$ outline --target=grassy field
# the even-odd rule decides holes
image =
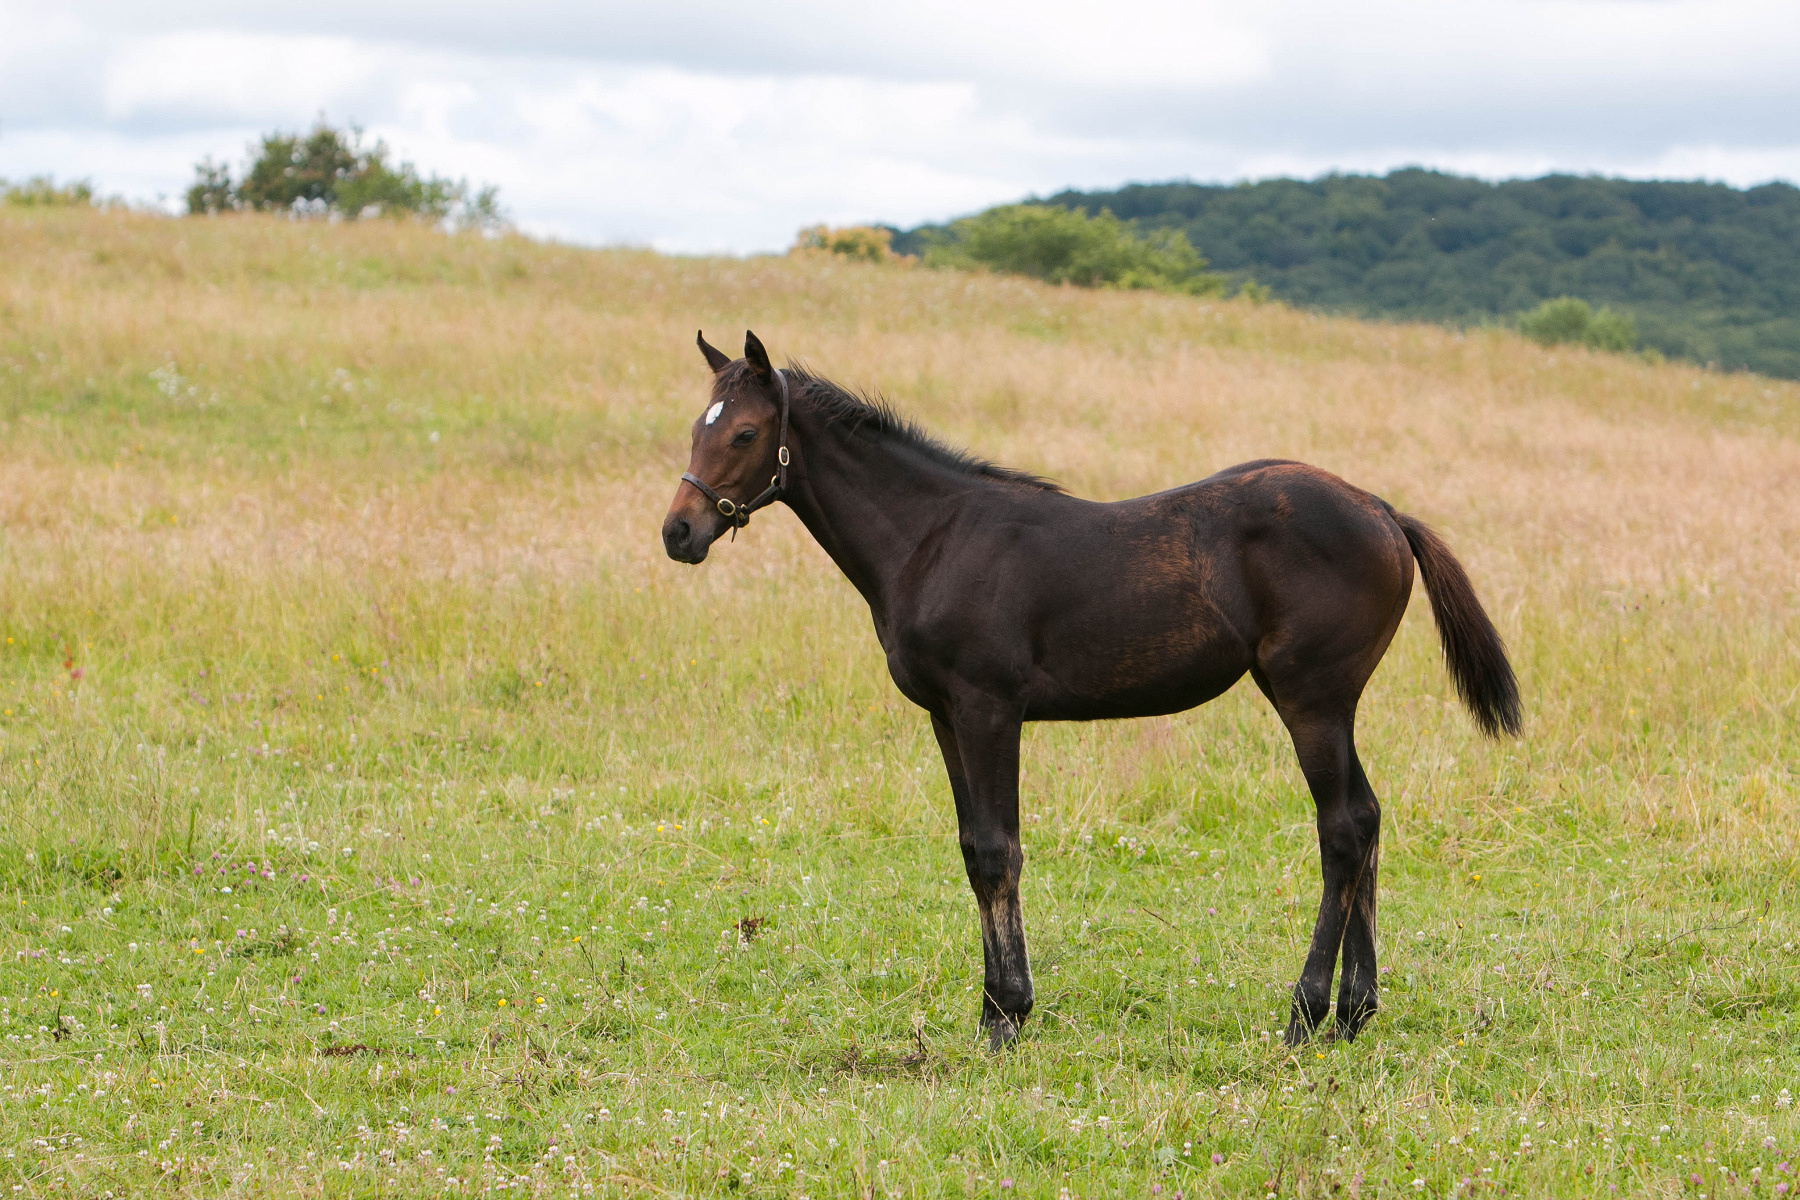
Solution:
[[[40,1196],[706,1195],[711,1196],[1777,1196],[1800,1149],[1800,879],[1800,387],[1421,327],[1373,326],[1260,307],[814,260],[681,260],[367,226],[21,211],[0,217],[0,1193]],[[1365,701],[1358,742],[1384,806],[1383,1011],[1355,1044],[1279,1044],[1319,885],[1310,807],[1284,734],[1252,686],[1176,719],[1027,730],[1026,911],[1040,1004],[1015,1050],[993,1058],[977,1039],[980,942],[929,725],[890,688],[861,601],[783,509],[692,569],[665,560],[657,536],[708,381],[692,331],[736,346],[744,327],[836,379],[879,389],[946,437],[1101,498],[1161,489],[1254,456],[1314,461],[1440,526],[1513,647],[1528,703],[1523,739],[1484,743],[1454,700],[1420,593]]]

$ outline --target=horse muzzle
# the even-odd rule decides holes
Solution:
[[[704,561],[719,532],[717,519],[704,515],[697,520],[685,515],[671,513],[666,517],[662,527],[663,544],[669,557],[678,562],[698,564]]]

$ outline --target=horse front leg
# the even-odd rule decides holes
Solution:
[[[981,1024],[988,1032],[991,1050],[999,1051],[1014,1041],[1034,1001],[1019,892],[1022,863],[1018,810],[1018,757],[1021,723],[1017,717],[984,708],[959,712],[949,719],[933,716],[933,726],[949,775],[959,823],[959,841],[968,878],[979,908],[984,954],[984,975]]]

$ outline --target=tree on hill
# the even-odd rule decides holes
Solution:
[[[282,211],[297,215],[335,215],[352,218],[411,215],[468,227],[493,228],[505,223],[494,186],[472,191],[466,181],[421,175],[409,162],[393,163],[385,142],[364,143],[360,129],[338,130],[321,121],[306,135],[275,132],[264,136],[243,176],[234,181],[228,167],[206,160],[196,165],[196,178],[187,195],[188,212],[197,215],[236,210]]]
[[[1561,297],[1544,303],[1518,318],[1519,332],[1543,345],[1574,344],[1609,352],[1625,352],[1634,348],[1637,341],[1634,320],[1629,316],[1603,307],[1597,311],[1584,301],[1570,297]]]
[[[892,262],[896,257],[890,249],[892,230],[883,227],[863,226],[832,227],[822,224],[801,229],[789,254],[802,254],[823,252],[858,261],[877,263]]]
[[[1181,230],[1134,230],[1104,208],[1091,217],[1083,208],[1069,210],[1031,205],[1004,206],[952,223],[923,245],[925,265],[937,267],[980,267],[1085,287],[1144,289],[1200,295],[1222,291],[1225,279],[1206,270],[1207,264]]]

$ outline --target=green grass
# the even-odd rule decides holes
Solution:
[[[1800,923],[1795,914],[1800,619],[1793,598],[1794,388],[1420,330],[1377,330],[1288,312],[823,263],[671,261],[377,227],[10,213],[0,220],[0,402],[0,1188],[26,1195],[261,1195],[1154,1196],[1770,1195],[1800,1148]],[[1516,650],[1531,726],[1519,742],[1482,743],[1454,702],[1420,596],[1365,701],[1358,742],[1384,805],[1383,1011],[1355,1044],[1279,1042],[1319,892],[1311,811],[1284,735],[1253,687],[1171,720],[1027,730],[1025,907],[1040,1002],[1018,1046],[996,1058],[977,1036],[980,941],[929,726],[890,687],[861,603],[786,514],[769,515],[695,571],[662,561],[655,537],[705,385],[691,330],[751,321],[776,349],[889,392],[940,429],[1101,495],[1148,490],[1232,461],[1238,438],[1324,462],[1446,526]],[[1168,402],[1141,361],[1194,363]],[[1673,489],[1689,524],[1655,506]]]

